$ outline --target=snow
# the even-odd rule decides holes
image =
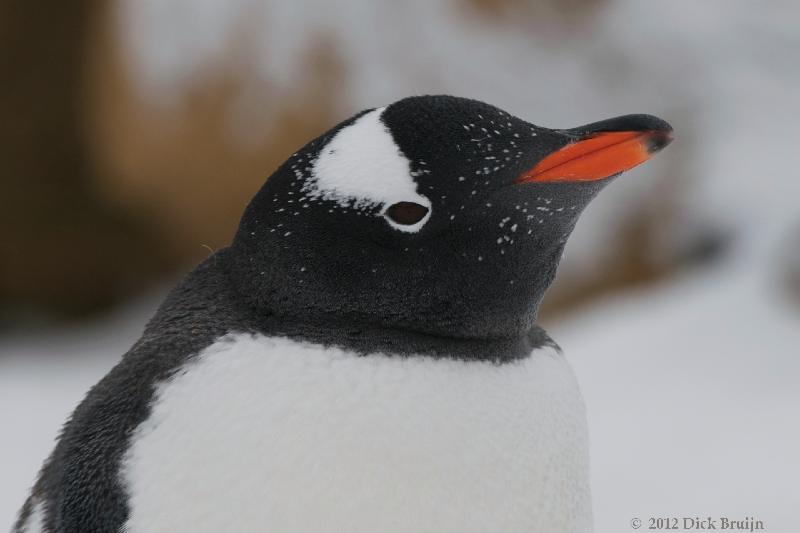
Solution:
[[[146,319],[151,315],[160,299],[160,294],[157,298],[149,297],[100,322],[71,329],[18,334],[0,338],[0,426],[2,433],[0,440],[0,529],[7,528],[13,523],[44,460],[51,451],[61,426],[89,388],[105,374],[140,335]]]
[[[632,517],[725,515],[761,519],[769,532],[795,531],[793,512],[799,508],[800,448],[800,308],[786,295],[782,271],[800,229],[799,131],[794,123],[800,114],[797,20],[800,4],[784,0],[763,9],[746,0],[649,2],[618,0],[585,28],[544,31],[533,21],[478,23],[446,1],[411,0],[402,4],[354,0],[335,5],[321,0],[287,3],[274,0],[121,0],[119,18],[145,94],[162,98],[166,107],[213,68],[237,69],[231,50],[244,51],[263,84],[286,94],[301,77],[310,34],[327,34],[347,66],[342,113],[387,103],[407,94],[449,92],[485,100],[546,126],[566,127],[629,112],[647,112],[667,118],[676,128],[676,141],[659,157],[613,184],[588,210],[569,243],[562,272],[590,272],[604,257],[624,215],[676,180],[683,189],[678,204],[682,216],[663,230],[673,240],[692,239],[692,228],[709,223],[731,230],[732,245],[719,260],[638,292],[618,294],[548,326],[575,367],[589,410],[597,532],[628,531]],[[155,303],[150,300],[103,322],[70,330],[0,338],[0,473],[0,526],[10,523],[67,413],[134,340]]]
[[[800,391],[800,362],[796,348],[800,343],[800,310],[781,298],[779,286],[770,285],[769,269],[747,262],[692,273],[654,289],[600,302],[549,329],[572,361],[588,406],[596,525],[599,532],[624,530],[633,517],[666,516],[753,516],[764,521],[768,531],[790,531],[800,500],[797,482],[800,477]]]

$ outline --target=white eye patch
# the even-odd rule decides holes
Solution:
[[[428,208],[426,216],[414,224],[408,225],[399,224],[387,217],[387,223],[400,231],[413,233],[419,231],[429,219],[431,214],[431,201],[417,192],[417,186],[411,175],[410,163],[397,146],[390,132],[380,118],[385,108],[378,108],[363,115],[350,125],[340,130],[323,148],[312,167],[311,175],[303,189],[309,197],[334,201],[343,207],[360,210],[380,205],[382,216],[389,207],[398,202],[413,202]]]

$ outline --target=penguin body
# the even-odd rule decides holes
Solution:
[[[506,364],[441,358],[370,355],[283,338],[248,334],[235,334],[221,338],[186,365],[176,377],[158,389],[150,417],[137,428],[122,466],[131,512],[124,530],[130,533],[182,531],[449,531],[472,532],[587,531],[590,517],[585,417],[575,381],[560,352],[549,346],[534,350],[529,356]]]
[[[17,522],[16,532],[335,531],[511,531],[574,532],[591,530],[585,413],[575,380],[557,345],[534,323],[538,305],[553,276],[566,239],[585,205],[614,176],[668,143],[669,126],[652,116],[629,116],[570,130],[551,130],[530,124],[486,104],[457,97],[413,97],[356,115],[301,149],[274,173],[247,208],[232,246],[211,256],[174,289],[121,363],[93,388],[69,420]]]

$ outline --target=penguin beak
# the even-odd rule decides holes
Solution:
[[[569,137],[569,143],[561,148],[547,155],[532,168],[517,179],[517,183],[558,182],[580,182],[602,180],[633,168],[646,161],[672,141],[672,128],[667,122],[650,115],[627,115],[576,128],[557,131]]]

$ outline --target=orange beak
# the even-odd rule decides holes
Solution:
[[[530,170],[524,173],[518,178],[517,183],[547,182],[576,182],[601,180],[628,170],[646,161],[672,141],[672,130],[646,130],[644,131],[598,131],[587,135],[546,156]]]

